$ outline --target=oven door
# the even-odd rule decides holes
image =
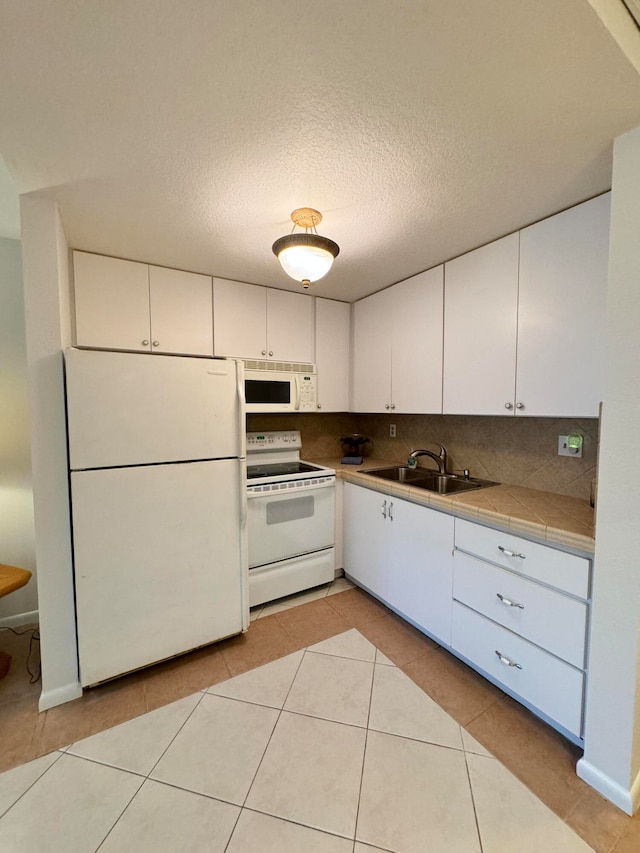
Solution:
[[[334,520],[335,478],[331,477],[314,485],[308,479],[248,488],[248,513],[249,569],[334,546]]]

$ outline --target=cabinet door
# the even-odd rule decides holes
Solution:
[[[415,413],[442,413],[443,313],[443,266],[438,266],[391,287],[393,328],[392,335],[392,369],[391,400],[396,412]]]
[[[358,412],[384,412],[389,410],[391,403],[391,318],[392,298],[391,289],[387,289],[361,300],[354,304],[353,364],[353,387],[352,410]]]
[[[149,266],[152,352],[213,356],[212,279],[207,276],[159,267]]]
[[[82,252],[73,252],[74,267],[75,313],[76,325],[76,345],[81,346],[139,351],[150,351],[149,286],[148,266],[144,264]]]
[[[314,355],[314,330],[313,299],[309,296],[270,288],[266,288],[267,308],[267,345],[269,358],[280,361],[312,363]]]
[[[519,236],[517,232],[469,253],[445,264],[443,412],[447,414],[470,414],[487,415],[514,414],[515,388]]]
[[[390,502],[389,496],[345,482],[343,497],[344,505],[343,557],[345,573],[363,587],[383,600],[387,600],[387,540],[389,533],[389,521],[383,517],[383,507],[385,511]]]
[[[229,280],[214,278],[213,282],[214,316],[214,350],[216,356],[232,356],[253,359],[264,359],[267,353],[266,344],[266,288],[260,286]]]
[[[608,258],[610,193],[597,198],[521,230],[518,339],[517,401],[521,406],[516,413],[537,416],[597,417],[603,389],[602,377]]]
[[[325,412],[329,411],[346,412],[349,408],[350,346],[350,304],[321,298],[315,298],[316,361],[318,382],[318,408]]]
[[[392,497],[388,559],[387,601],[390,605],[441,642],[450,646],[453,573],[453,562],[454,520],[451,516]]]

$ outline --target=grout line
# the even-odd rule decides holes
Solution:
[[[306,653],[306,648],[305,648],[297,668],[291,682],[271,732],[264,749],[262,756],[247,790],[246,794],[239,813],[228,841],[224,849],[225,853],[232,839],[240,817],[244,809],[254,783],[261,767],[270,744],[283,712],[286,703],[298,674]]]
[[[40,780],[60,759],[65,753],[61,752],[55,760],[34,780],[32,784],[27,787],[23,792],[5,811],[0,814],[0,820],[22,799]],[[25,765],[16,765],[19,767]],[[7,773],[11,771],[3,771]],[[37,758],[32,760],[38,760]]]
[[[465,764],[469,786],[477,833],[480,846],[481,853],[484,853],[484,848],[481,835],[473,788],[467,756],[465,751],[464,756]]]
[[[263,811],[254,807],[246,807],[246,806],[241,809],[254,813],[262,815],[297,826],[330,836],[334,838],[338,838],[342,840],[350,841],[354,840],[349,836],[345,835],[325,829],[320,829],[316,826],[312,826],[290,818],[286,818],[269,812]]]
[[[375,678],[376,666],[374,659],[371,682],[368,711],[365,732],[365,740],[363,752],[362,763],[357,805],[355,818],[354,835],[354,851],[357,838],[357,832],[361,799],[367,750],[372,701]]]

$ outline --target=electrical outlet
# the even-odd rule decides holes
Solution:
[[[396,436],[396,424],[391,424],[389,434],[391,438],[395,438]]]
[[[580,446],[577,450],[569,447],[567,442],[568,440],[568,435],[560,435],[558,438],[558,455],[576,458],[581,458],[583,454],[583,448],[581,443]],[[575,438],[575,434],[571,437]]]

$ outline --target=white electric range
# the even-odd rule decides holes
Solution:
[[[335,502],[335,470],[300,460],[301,436],[298,430],[247,433],[247,487],[249,559],[249,589],[250,607],[273,600],[334,580]]]

